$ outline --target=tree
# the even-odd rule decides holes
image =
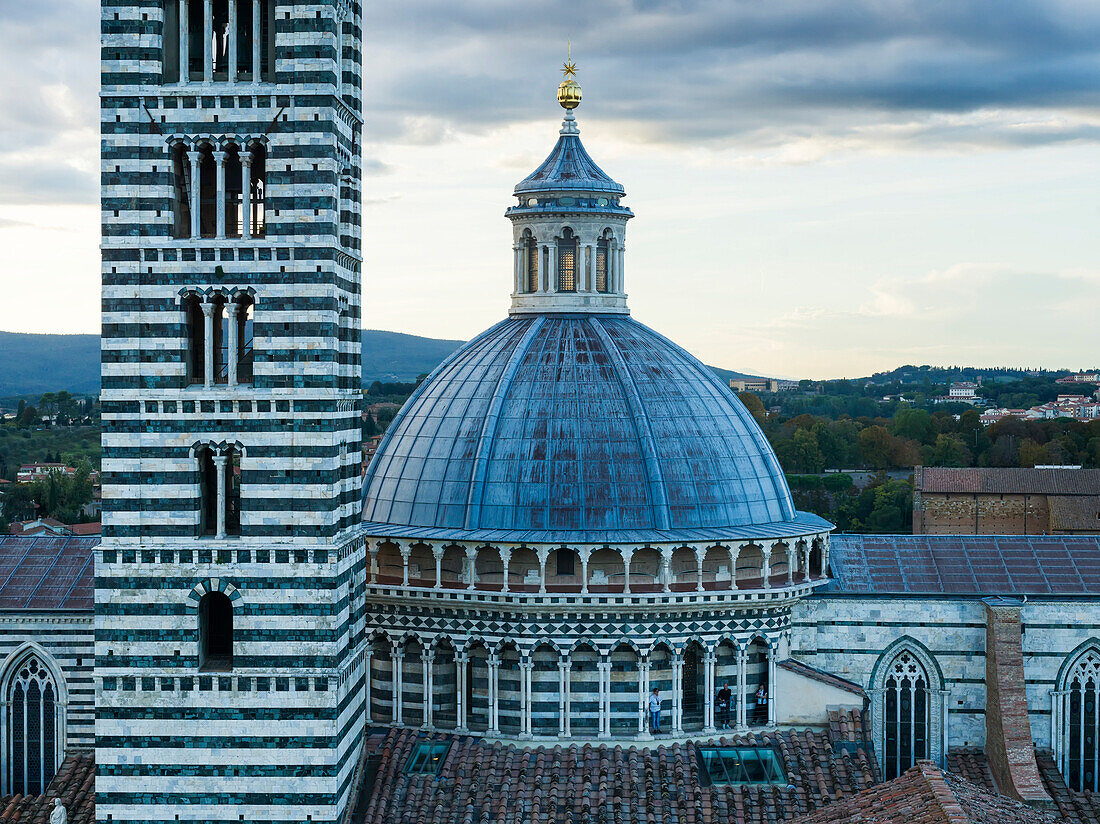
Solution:
[[[935,435],[935,427],[931,415],[926,411],[922,409],[903,408],[898,410],[891,423],[891,431],[894,435],[926,444],[931,443]]]
[[[3,497],[2,517],[6,522],[21,521],[32,519],[38,506],[37,498],[39,491],[37,484],[15,484],[8,488]]]
[[[925,457],[926,463],[931,466],[944,467],[965,467],[971,464],[972,456],[970,451],[958,436],[945,434],[939,434],[936,439],[934,445],[926,448]]]
[[[39,418],[38,411],[32,406],[27,405],[24,409],[18,420],[18,425],[22,427],[30,427],[37,423]]]
[[[762,402],[754,393],[745,391],[738,393],[737,397],[756,420],[758,424],[762,424],[766,416],[766,412]]]

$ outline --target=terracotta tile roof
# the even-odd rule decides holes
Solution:
[[[650,822],[684,822],[736,824],[780,821],[811,812],[828,803],[855,795],[876,781],[871,757],[860,748],[853,754],[833,748],[827,735],[808,731],[753,734],[716,739],[714,743],[739,746],[770,745],[781,755],[789,785],[703,785],[694,744],[657,745],[652,749],[617,746],[571,746],[522,750],[469,737],[421,734],[412,730],[393,730],[384,742],[371,796],[355,824],[387,824],[425,820],[437,824],[524,822],[528,824],[581,824],[598,821],[646,824]],[[408,775],[403,772],[415,742],[454,739],[438,776]]]
[[[43,795],[33,796],[9,796],[0,798],[0,821],[4,824],[48,824],[50,812],[53,808],[55,798],[61,798],[67,810],[69,824],[95,824],[94,788],[95,766],[91,753],[70,754],[65,758],[58,772]]]
[[[1100,495],[1100,469],[1055,469],[918,467],[915,473],[915,486],[918,491],[932,493],[1040,494],[1049,495]]]
[[[1050,814],[1033,808],[975,785],[959,777],[945,774],[930,762],[921,762],[897,778],[869,789],[851,798],[831,804],[816,812],[796,819],[792,824],[941,824],[1052,824],[1056,819]]]
[[[999,792],[997,787],[984,752],[980,748],[956,748],[949,751],[946,762],[948,772],[961,777],[972,784],[992,792]]]
[[[1088,792],[1077,792],[1068,788],[1057,768],[1051,752],[1040,750],[1036,752],[1036,760],[1041,777],[1063,820],[1069,824],[1097,824],[1100,820],[1100,794]]]
[[[1100,532],[1100,495],[1073,497],[1050,497],[1048,501],[1050,516],[1050,530],[1066,531],[1071,530]]]

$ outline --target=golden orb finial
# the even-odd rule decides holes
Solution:
[[[579,106],[582,96],[581,86],[575,81],[576,71],[576,65],[571,59],[571,43],[570,41],[567,61],[563,65],[563,71],[565,78],[559,85],[557,92],[557,98],[560,105],[567,110],[572,110]]]

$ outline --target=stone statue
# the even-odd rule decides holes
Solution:
[[[67,824],[67,812],[60,798],[55,798],[54,802],[54,806],[50,814],[49,820],[49,824]]]

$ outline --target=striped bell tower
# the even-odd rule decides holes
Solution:
[[[362,543],[360,532],[361,0],[101,0],[103,541],[96,559],[96,816],[100,822],[336,822],[342,816],[363,734]]]

